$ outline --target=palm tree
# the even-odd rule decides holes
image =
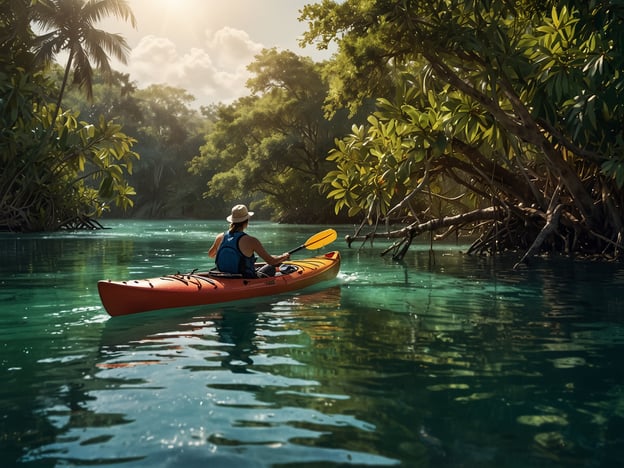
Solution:
[[[91,62],[106,75],[111,75],[109,53],[125,64],[130,49],[124,37],[118,34],[109,33],[95,27],[95,23],[107,16],[113,16],[130,22],[136,28],[136,20],[126,0],[41,0],[33,5],[33,20],[44,33],[36,38],[36,59],[45,63],[51,62],[56,55],[63,51],[68,52],[68,57],[54,115],[53,123],[57,117],[71,70],[74,70],[73,82],[85,90],[89,99],[93,97],[92,81],[93,73]]]

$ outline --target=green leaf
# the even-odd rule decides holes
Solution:
[[[98,194],[101,198],[105,199],[109,199],[113,197],[114,193],[114,182],[113,177],[104,177],[101,182],[99,187]]]

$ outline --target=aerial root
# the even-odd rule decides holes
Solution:
[[[86,216],[77,216],[74,218],[66,221],[58,227],[62,230],[92,230],[105,229],[97,220],[90,218]]]
[[[561,213],[563,209],[563,205],[557,205],[553,211],[548,213],[546,223],[538,235],[529,249],[518,262],[514,265],[513,270],[517,269],[522,263],[526,263],[530,257],[534,256],[540,249],[545,240],[556,230],[559,224]]]

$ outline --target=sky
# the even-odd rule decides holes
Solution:
[[[112,60],[113,69],[130,74],[130,78],[141,88],[154,84],[166,84],[185,89],[196,98],[196,105],[207,105],[220,102],[229,103],[249,93],[244,84],[249,77],[246,67],[262,49],[275,47],[279,50],[290,50],[300,55],[312,57],[315,61],[329,58],[329,53],[317,51],[312,45],[301,50],[297,42],[307,29],[307,24],[298,21],[301,9],[315,0],[127,0],[137,20],[137,26],[134,30],[129,22],[107,19],[100,22],[97,27],[111,33],[118,33],[124,36],[132,50],[127,65]]]

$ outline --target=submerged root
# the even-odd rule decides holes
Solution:
[[[58,228],[60,230],[93,230],[104,229],[104,227],[96,220],[86,216],[76,216],[75,218],[68,220],[61,224]]]
[[[624,247],[617,236],[622,234],[614,233],[612,237],[588,229],[582,222],[571,215],[564,204],[559,204],[546,212],[533,208],[518,206],[508,209],[493,207],[476,210],[460,215],[431,219],[425,222],[416,222],[394,231],[378,232],[377,227],[371,232],[347,237],[348,244],[360,240],[364,243],[380,238],[395,239],[394,243],[383,251],[381,255],[391,254],[393,260],[402,261],[416,237],[427,232],[434,234],[443,229],[445,234],[452,232],[468,232],[473,241],[466,253],[473,255],[492,255],[504,252],[524,252],[514,267],[515,270],[523,264],[528,264],[531,258],[546,253],[558,253],[569,255],[598,257],[610,260],[621,257]]]

